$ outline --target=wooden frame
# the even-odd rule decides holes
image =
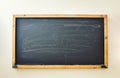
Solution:
[[[76,15],[72,14],[73,15],[65,14],[46,14],[48,15],[44,14],[42,15],[13,15],[13,33],[12,31],[13,35],[12,46],[13,46],[12,51],[13,52],[12,55],[12,64],[13,68],[18,68],[22,69],[29,68],[40,68],[44,69],[48,68],[53,69],[60,69],[64,68],[62,69],[71,68],[75,68],[73,69],[82,68],[92,69],[96,68],[94,69],[99,68],[99,69],[104,68],[108,68],[108,22],[107,15],[86,15],[74,14]],[[44,18],[45,17],[51,18],[51,17],[55,18],[57,17],[61,18],[66,17],[71,17],[80,18],[78,17],[83,18],[104,18],[104,64],[103,66],[99,65],[72,65],[74,66],[70,65],[53,65],[55,66],[51,65],[16,65],[16,61],[15,56],[16,58],[15,52],[16,54],[15,50],[16,52],[15,48],[16,49],[15,45],[16,39],[15,41],[16,35],[16,18],[40,18],[40,17]]]

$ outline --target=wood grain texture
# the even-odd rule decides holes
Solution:
[[[54,17],[52,18],[57,18],[60,17],[58,18],[62,17],[61,18],[65,17],[69,17],[82,18],[104,18],[104,15],[100,14],[101,15],[93,14],[94,15],[86,14],[39,14],[41,15],[37,14],[24,14],[22,15],[14,15],[15,17],[20,18],[32,18],[30,17],[35,18],[41,18],[39,17],[43,18],[47,18],[45,17],[49,18]]]
[[[13,16],[13,27],[12,32],[13,30],[12,35],[12,66],[16,65],[15,64],[16,59],[15,61],[16,58],[15,57],[15,52],[16,54],[15,50],[16,50],[15,46],[15,42],[16,32],[16,18],[17,17]]]
[[[72,65],[74,66],[68,65],[17,65],[18,69],[101,69],[101,65]]]
[[[105,36],[104,43],[104,63],[107,68],[108,66],[108,18],[106,14],[104,17],[104,38]]]

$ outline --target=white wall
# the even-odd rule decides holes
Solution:
[[[0,78],[120,78],[120,0],[0,0]],[[48,69],[28,69],[20,70],[12,69],[12,65],[11,67],[12,61],[12,19],[12,15],[15,14],[108,14],[109,18],[109,29],[108,27],[109,33],[109,68],[107,69],[52,69],[54,70]]]

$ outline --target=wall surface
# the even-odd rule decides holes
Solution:
[[[0,0],[0,78],[120,78],[120,0]],[[109,68],[107,69],[51,69],[31,69],[17,70],[12,68],[12,26],[13,22],[12,18],[13,14],[107,14],[109,18],[108,24],[109,24],[108,28],[109,38]]]

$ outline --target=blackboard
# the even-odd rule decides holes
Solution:
[[[18,15],[14,16],[14,38],[14,51],[13,55],[14,61],[13,69],[14,68],[20,68],[20,66],[24,68],[31,67],[36,68],[34,67],[41,68],[49,68],[49,66],[53,67],[62,68],[83,68],[81,67],[90,68],[107,68],[107,60],[106,62],[107,56],[107,49],[105,39],[107,39],[106,28],[106,15],[89,15],[81,16],[83,15],[75,16],[59,16],[53,15],[45,16],[34,16],[34,17],[30,15],[26,16],[25,15],[21,16]]]

